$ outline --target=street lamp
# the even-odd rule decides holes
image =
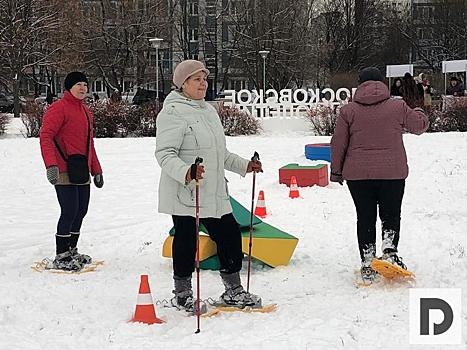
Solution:
[[[266,89],[266,77],[265,73],[266,69],[265,70],[266,64],[266,58],[270,51],[264,50],[260,51],[259,52],[259,53],[263,60],[263,86],[264,92],[262,93],[265,93]]]
[[[159,72],[158,68],[159,64],[159,57],[158,50],[159,52],[160,43],[164,40],[160,38],[152,38],[148,40],[151,43],[152,47],[156,49],[156,99],[159,103]]]

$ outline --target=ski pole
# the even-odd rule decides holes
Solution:
[[[256,173],[257,172],[253,171],[252,195],[251,206],[250,217],[249,238],[249,248],[248,259],[247,280],[247,292],[249,292],[250,281],[251,259],[252,246],[253,230],[253,218],[255,191]],[[259,160],[260,160],[259,155],[255,150],[253,157],[252,156],[251,161],[255,162]]]
[[[199,224],[200,226],[199,217],[199,181],[197,177],[197,167],[203,162],[203,158],[197,157],[194,164],[192,165],[191,172],[191,177],[195,179],[196,198],[195,211],[196,233],[196,262],[197,284],[197,299],[196,303],[197,313],[197,329],[195,333],[200,333],[200,263],[199,240]]]

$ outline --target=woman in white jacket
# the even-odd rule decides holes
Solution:
[[[204,101],[207,88],[207,78],[209,72],[200,61],[186,59],[175,68],[173,82],[176,87],[166,98],[162,109],[157,118],[156,150],[155,155],[162,170],[159,187],[159,212],[172,215],[175,231],[172,249],[174,276],[174,297],[171,304],[178,308],[191,312],[196,309],[191,282],[196,253],[195,182],[191,174],[195,173],[200,186],[199,197],[199,221],[206,227],[212,240],[216,242],[220,266],[220,273],[225,289],[220,299],[226,305],[238,307],[261,307],[261,299],[257,296],[246,292],[242,286],[239,272],[242,267],[243,255],[242,251],[241,232],[232,212],[224,169],[234,172],[243,176],[252,171],[262,172],[261,161],[250,161],[230,152],[226,147],[226,141],[222,124],[215,108]],[[202,157],[203,163],[197,166],[193,164],[197,157]]]

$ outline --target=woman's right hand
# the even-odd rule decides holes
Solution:
[[[199,165],[193,164],[188,170],[186,174],[186,182],[188,183],[192,181],[193,180],[199,180],[203,179],[203,175],[201,175],[205,172],[204,167],[203,165]],[[191,172],[192,167],[196,167],[196,178],[194,179],[191,178]]]
[[[48,181],[53,185],[56,185],[58,181],[59,175],[59,170],[58,166],[54,165],[53,166],[49,166],[46,170],[46,173]]]

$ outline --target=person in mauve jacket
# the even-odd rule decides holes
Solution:
[[[54,186],[61,211],[55,236],[56,240],[56,256],[53,262],[53,268],[71,271],[79,271],[87,264],[92,263],[92,258],[88,255],[79,253],[77,247],[82,222],[87,212],[90,198],[90,179],[83,184],[71,184],[68,174],[67,163],[65,159],[74,154],[81,154],[87,157],[88,167],[94,178],[95,187],[101,188],[104,184],[101,166],[96,153],[93,138],[93,116],[84,102],[88,89],[88,81],[84,73],[75,71],[68,74],[65,79],[65,91],[62,99],[53,103],[44,114],[40,135],[40,144],[42,156],[46,169],[47,180]],[[61,156],[58,146],[64,155]]]
[[[378,208],[382,227],[382,259],[406,269],[405,265],[397,254],[400,230],[401,207],[408,170],[407,157],[403,142],[404,131],[419,135],[426,131],[429,126],[429,120],[421,108],[412,109],[401,99],[390,99],[390,92],[383,82],[383,76],[377,68],[367,67],[359,74],[359,84],[352,102],[341,108],[340,115],[337,120],[334,134],[331,140],[331,181],[342,183],[346,181],[356,208],[357,216],[357,231],[358,245],[362,264],[361,271],[363,282],[372,283],[378,274],[370,266],[376,255],[376,225]]]
[[[155,155],[161,170],[159,189],[159,212],[171,215],[175,231],[172,247],[174,290],[175,296],[170,300],[174,307],[192,313],[196,311],[197,301],[193,298],[192,283],[196,250],[196,194],[195,180],[199,180],[199,216],[200,220],[217,246],[217,252],[220,263],[220,274],[225,290],[220,299],[227,306],[261,308],[261,298],[246,291],[241,284],[240,273],[243,258],[241,236],[239,226],[233,215],[225,175],[225,169],[243,176],[250,172],[262,172],[262,163],[258,160],[250,161],[230,152],[227,148],[223,127],[216,109],[205,101],[209,71],[199,60],[185,60],[178,64],[173,75],[173,82],[176,87],[166,98],[162,109],[157,118],[156,150]],[[204,161],[197,165],[195,161],[199,156]],[[200,306],[201,313],[205,312],[205,305]]]

